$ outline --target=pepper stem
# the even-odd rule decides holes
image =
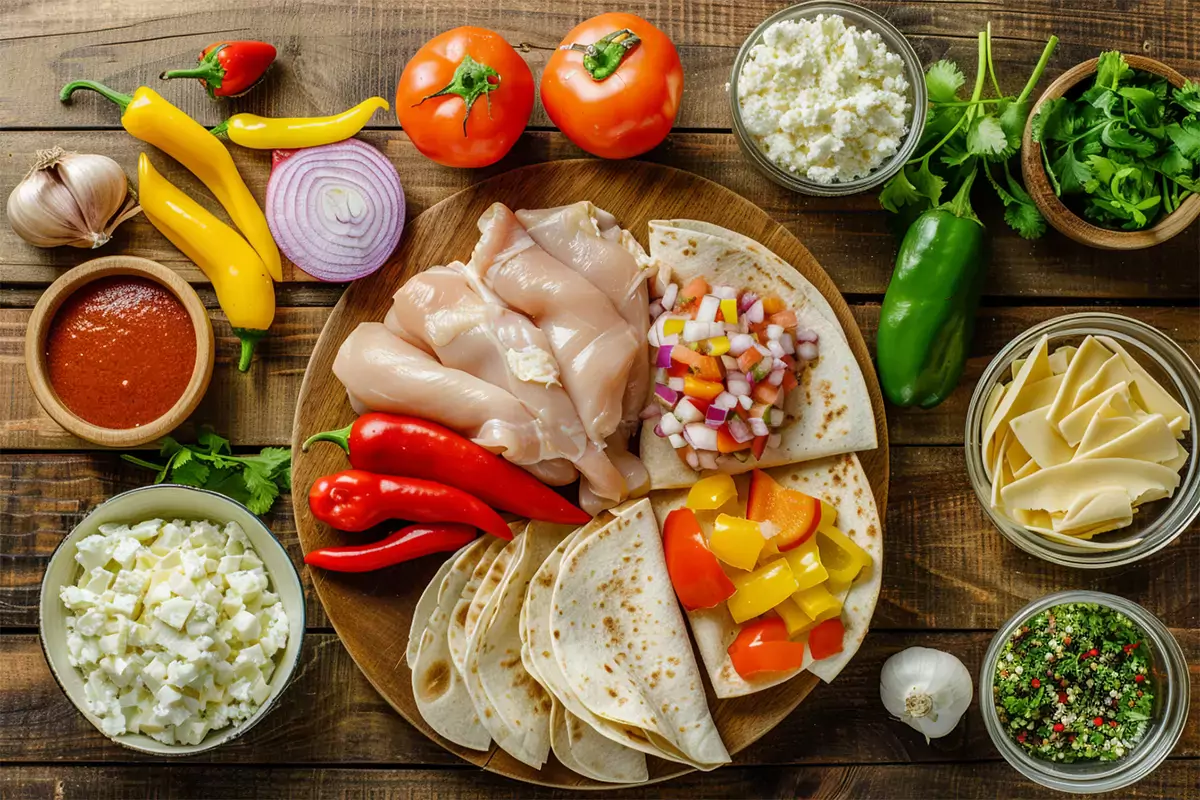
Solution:
[[[220,137],[227,135],[229,121],[228,119],[223,121],[209,130],[212,135]]]
[[[227,45],[222,44],[204,55],[195,68],[168,70],[161,73],[159,77],[162,81],[179,78],[195,78],[204,82],[206,88],[211,96],[215,96],[214,91],[220,88],[226,71],[217,56]]]
[[[625,28],[608,34],[591,45],[571,44],[566,49],[584,53],[583,64],[592,79],[598,82],[606,79],[616,72],[626,56],[642,41],[632,30]]]
[[[65,102],[71,99],[74,92],[79,89],[87,89],[96,92],[117,105],[123,114],[133,100],[131,95],[121,93],[95,81],[86,80],[72,81],[64,86],[60,93],[60,101]]]
[[[341,429],[323,432],[315,434],[306,440],[301,447],[302,452],[306,452],[311,444],[318,441],[326,441],[335,443],[342,448],[345,452],[349,453],[349,444],[348,439],[354,423],[352,423]]]
[[[249,370],[256,344],[266,335],[267,331],[241,328],[234,328],[233,332],[241,341],[241,346],[238,364],[238,370],[245,373]]]
[[[466,54],[454,72],[451,82],[441,90],[425,97],[413,107],[418,106],[426,100],[436,97],[453,94],[462,97],[467,105],[463,118],[463,136],[467,137],[467,122],[473,106],[482,94],[485,98],[490,118],[490,93],[500,86],[501,75],[494,68],[474,60],[470,54]],[[495,78],[494,84],[490,78]]]

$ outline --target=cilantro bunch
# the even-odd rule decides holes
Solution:
[[[886,184],[880,196],[881,206],[899,215],[905,226],[927,209],[940,208],[977,220],[969,202],[969,191],[981,170],[1005,206],[1005,219],[1023,238],[1034,239],[1043,235],[1047,225],[1028,194],[1012,174],[1008,161],[1019,151],[1023,130],[1033,101],[1029,98],[1057,43],[1057,37],[1051,37],[1020,95],[1004,95],[994,71],[990,26],[979,34],[977,69],[971,98],[962,101],[958,92],[967,82],[964,74],[954,62],[942,60],[930,65],[925,76],[929,105],[926,124],[913,159]],[[988,81],[994,96],[983,96]],[[955,198],[951,203],[942,203],[943,195]]]
[[[1129,67],[1120,52],[1110,50],[1099,57],[1094,84],[1075,98],[1059,97],[1043,105],[1031,124],[1032,139],[1041,145],[1044,168],[1057,195],[1094,224],[1111,229],[1138,230],[1152,225],[1158,218],[1175,210],[1189,194],[1200,191],[1200,84],[1187,81],[1182,88],[1172,87],[1165,78]]]
[[[288,448],[266,447],[257,455],[233,456],[229,440],[218,435],[210,427],[201,427],[195,445],[182,444],[168,435],[161,442],[160,457],[167,459],[165,464],[154,463],[129,454],[122,454],[121,459],[138,466],[156,471],[155,483],[169,482],[207,489],[225,495],[246,505],[252,513],[260,515],[267,513],[282,490],[289,490],[291,478],[291,454]]]

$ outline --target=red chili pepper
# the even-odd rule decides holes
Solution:
[[[377,542],[361,545],[317,549],[307,554],[304,560],[306,564],[328,570],[340,572],[362,572],[380,569],[434,553],[455,551],[476,538],[476,530],[470,526],[454,523],[429,525],[414,525],[403,528]]]
[[[474,526],[503,539],[512,539],[512,533],[502,517],[480,500],[460,489],[421,479],[387,476],[359,470],[348,470],[320,478],[312,486],[309,493],[310,509],[318,520],[341,530],[359,532],[390,519],[404,519],[416,522],[455,522]]]
[[[225,41],[212,44],[202,51],[195,68],[163,71],[159,79],[188,78],[198,78],[211,97],[235,97],[244,94],[260,81],[276,57],[276,48],[268,43],[256,41]]]
[[[586,524],[591,517],[523,470],[444,426],[415,417],[373,412],[362,415],[347,428],[314,435],[303,444],[305,451],[313,441],[332,441],[348,452],[351,464],[356,468],[378,473],[420,478],[454,486],[474,495],[493,507],[533,519],[562,524]]]

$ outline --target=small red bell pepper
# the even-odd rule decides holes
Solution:
[[[441,425],[416,417],[373,412],[362,415],[347,428],[314,435],[303,444],[304,451],[315,441],[332,441],[348,452],[353,468],[371,472],[425,479],[456,487],[477,497],[493,507],[532,519],[563,524],[585,524],[592,518],[521,468]]]
[[[795,490],[785,488],[761,470],[754,470],[751,475],[747,506],[747,518],[760,522],[771,521],[780,532],[772,540],[781,552],[798,546],[808,539],[819,526],[821,518],[820,500]]]
[[[664,524],[663,543],[668,572],[672,585],[682,605],[688,610],[714,607],[733,595],[737,590],[709,548],[694,512],[686,507],[672,511]]]
[[[307,554],[304,560],[306,564],[331,571],[344,572],[363,572],[376,570],[439,552],[453,552],[475,539],[477,535],[475,528],[457,523],[444,523],[429,525],[414,525],[402,528],[383,539],[369,544],[317,549]]]
[[[276,48],[268,43],[256,41],[222,41],[208,46],[202,51],[195,68],[163,71],[159,79],[188,78],[198,78],[211,97],[236,97],[246,93],[263,78],[267,70],[276,58]]]
[[[814,660],[820,660],[842,652],[844,647],[845,629],[841,617],[825,620],[810,631],[808,637],[808,645]]]
[[[381,475],[361,470],[348,470],[320,478],[313,484],[309,492],[309,507],[318,520],[341,530],[359,532],[391,519],[402,519],[418,522],[455,522],[473,526],[504,539],[512,539],[512,533],[504,519],[479,499],[457,488],[421,479]]]
[[[763,673],[799,669],[804,665],[805,642],[794,642],[789,639],[785,622],[777,617],[765,617],[746,623],[728,649],[733,666],[740,676],[747,678]]]

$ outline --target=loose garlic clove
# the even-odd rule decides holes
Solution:
[[[11,227],[22,239],[38,247],[72,246],[82,248],[97,248],[108,242],[115,228],[141,210],[130,190],[127,178],[118,164],[107,156],[68,153],[57,147],[37,152],[38,161],[30,172],[14,189],[7,200],[7,213]]]

